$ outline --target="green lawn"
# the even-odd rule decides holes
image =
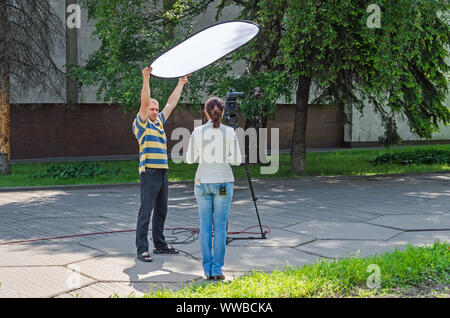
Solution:
[[[373,165],[368,162],[383,154],[420,150],[441,150],[450,151],[450,145],[433,145],[425,146],[403,147],[379,150],[345,150],[330,152],[309,152],[306,156],[306,171],[304,175],[311,176],[369,175],[420,172],[450,171],[450,166],[449,162],[438,164],[412,164],[408,165],[392,164]],[[34,175],[44,172],[51,166],[56,164],[47,163],[35,164],[15,164],[11,165],[12,174],[8,176],[0,175],[0,187],[34,186],[80,184],[94,184],[117,183],[139,182],[138,169],[138,160],[128,161],[110,161],[96,162],[100,167],[108,173],[93,177],[60,178],[36,176]],[[290,174],[290,156],[282,153],[279,157],[279,168],[276,174],[261,174],[261,165],[250,165],[250,176],[255,177],[267,178],[274,177],[295,177]],[[197,164],[189,165],[185,163],[177,164],[171,161],[169,165],[169,181],[193,180]],[[245,169],[241,166],[235,168],[235,175],[237,179],[246,177]]]
[[[435,242],[433,246],[419,247],[409,246],[404,250],[397,249],[393,252],[363,258],[355,257],[329,261],[322,259],[313,264],[303,266],[299,268],[288,267],[268,273],[255,271],[251,273],[227,282],[191,284],[180,290],[173,290],[165,289],[157,291],[150,291],[143,297],[166,298],[198,298],[239,298],[288,298],[311,297],[406,297],[411,296],[416,297],[425,291],[425,297],[450,297],[450,243]],[[380,275],[377,281],[375,267]]]

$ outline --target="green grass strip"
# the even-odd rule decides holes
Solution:
[[[382,295],[388,295],[396,291],[411,287],[432,283],[448,285],[450,281],[450,246],[448,242],[435,242],[432,246],[416,247],[410,245],[404,250],[397,249],[393,252],[362,258],[356,257],[334,260],[319,259],[316,263],[295,268],[289,266],[281,270],[276,270],[270,273],[255,271],[251,273],[227,282],[191,284],[178,291],[166,289],[146,293],[144,297],[153,298],[261,298],[282,298],[319,297],[376,297]],[[379,272],[379,288],[376,288],[377,278]]]
[[[76,163],[64,163],[12,164],[11,169],[12,175],[0,175],[0,187],[40,186],[59,185],[92,184],[127,183],[139,183],[138,160],[129,160],[127,161],[110,161],[94,162],[87,165]],[[302,176],[364,176],[386,174],[413,173],[418,172],[435,172],[450,171],[450,164],[445,162],[430,164],[403,164],[387,162],[383,164],[376,164],[370,163],[378,157],[387,154],[394,155],[401,152],[412,152],[420,150],[433,151],[450,151],[450,145],[432,145],[428,146],[417,146],[375,150],[347,150],[324,152],[310,152],[306,154],[306,171]],[[290,174],[290,154],[280,154],[279,159],[279,169],[273,174],[263,174],[261,165],[251,164],[249,168],[251,177],[263,178],[286,177],[298,177]],[[186,181],[194,179],[197,164],[175,163],[169,160],[169,181]],[[246,173],[243,166],[234,168],[235,179],[246,179]],[[83,172],[78,168],[84,167]]]

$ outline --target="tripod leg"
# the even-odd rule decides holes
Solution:
[[[249,184],[250,189],[251,191],[252,197],[256,211],[258,221],[261,233],[261,238],[265,239],[266,238],[265,234],[267,233],[263,232],[263,231],[262,227],[258,210],[257,205],[256,203],[257,199],[255,196],[251,180],[247,161],[244,161],[244,167],[246,171],[247,177]]]

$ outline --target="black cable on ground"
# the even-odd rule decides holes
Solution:
[[[89,233],[70,235],[50,237],[31,239],[12,241],[6,242],[0,242],[0,245],[6,245],[13,244],[34,242],[39,241],[61,239],[97,235],[112,234],[130,232],[134,232],[137,230],[129,230],[122,230],[99,232]],[[172,230],[172,235],[176,235],[185,232],[190,232],[189,237],[183,241],[179,242],[175,240],[170,244],[190,244],[194,242],[198,239],[199,232],[199,228],[168,228],[167,230]],[[259,225],[256,225],[245,228],[244,230],[236,232],[227,232],[227,235],[252,234],[261,234],[258,232],[248,232],[246,231],[252,228],[259,227]],[[266,234],[270,233],[270,227],[263,225],[261,226],[269,230]],[[151,229],[148,230],[151,231]]]

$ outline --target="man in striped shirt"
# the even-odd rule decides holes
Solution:
[[[150,97],[150,79],[151,67],[147,67],[142,71],[143,83],[141,94],[141,104],[139,112],[132,125],[132,130],[139,144],[139,159],[140,191],[141,203],[138,216],[136,232],[136,236],[137,258],[142,261],[151,263],[152,259],[148,251],[149,245],[147,235],[152,211],[153,209],[152,228],[152,236],[154,247],[153,253],[179,254],[179,251],[168,245],[163,234],[165,218],[167,214],[168,192],[168,171],[167,140],[163,126],[170,115],[177,105],[181,95],[184,85],[188,82],[187,76],[179,78],[178,84],[169,98],[166,105],[160,113],[159,110],[159,104],[157,100]]]

